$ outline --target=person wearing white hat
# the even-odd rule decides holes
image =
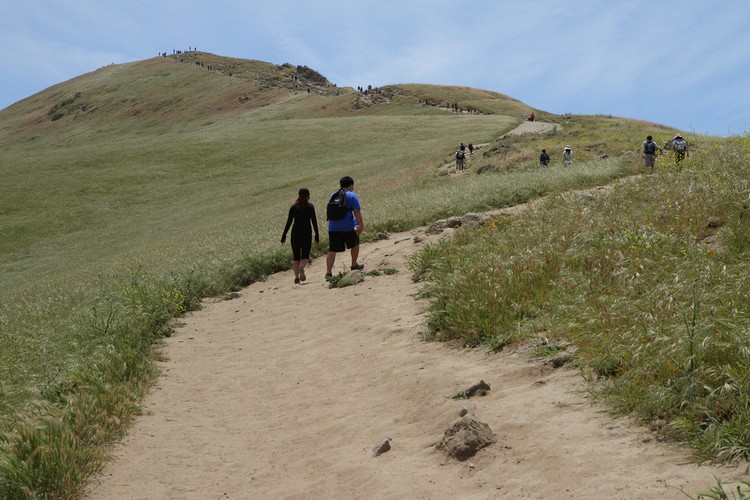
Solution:
[[[573,155],[571,147],[567,145],[564,150],[562,156],[562,162],[563,166],[568,166],[572,165],[573,159]]]
[[[672,149],[675,155],[675,161],[678,166],[685,157],[689,157],[688,144],[681,135],[682,134],[677,133],[674,137],[672,144]]]

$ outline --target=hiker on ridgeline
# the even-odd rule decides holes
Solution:
[[[546,149],[542,149],[542,150],[539,157],[539,162],[541,166],[547,167],[549,163],[550,159],[549,155],[546,151]]]
[[[571,147],[567,145],[564,150],[562,156],[562,165],[564,166],[568,166],[572,165],[573,159],[573,155]]]
[[[309,203],[310,193],[307,188],[301,188],[294,204],[290,207],[286,224],[280,241],[283,246],[286,240],[287,233],[291,226],[291,245],[293,253],[293,261],[294,283],[298,284],[306,279],[305,268],[308,263],[312,244],[312,234],[314,229],[314,242],[319,244],[319,232],[314,205]]]
[[[688,144],[681,135],[682,134],[677,133],[674,137],[672,144],[672,149],[674,153],[676,165],[679,166],[682,161],[686,156],[689,157]]]
[[[464,169],[465,152],[464,149],[460,149],[455,153],[456,165],[456,170],[459,171],[465,170]]]
[[[655,162],[658,150],[658,146],[653,140],[651,135],[648,135],[646,139],[642,144],[642,149],[644,157],[645,165],[645,173],[648,175],[652,173],[655,165]]]

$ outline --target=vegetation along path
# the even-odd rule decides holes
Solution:
[[[574,368],[529,360],[520,350],[491,353],[421,340],[422,305],[411,297],[418,289],[407,267],[408,256],[428,243],[450,236],[453,228],[434,234],[422,230],[390,235],[390,239],[364,244],[360,255],[368,270],[397,270],[366,277],[363,283],[345,288],[328,288],[323,258],[309,265],[306,282],[294,286],[292,271],[279,273],[244,289],[231,300],[208,300],[200,311],[190,313],[166,344],[163,375],[144,402],[144,411],[87,495],[93,499],[130,498],[542,498],[607,499],[681,498],[710,490],[717,477],[731,481],[741,470],[694,464],[687,451],[658,441],[650,433],[626,419],[614,418],[587,400],[585,383]],[[435,446],[464,407],[489,426],[497,441],[463,462],[449,457]],[[484,394],[461,400],[453,397],[482,379],[492,387]],[[372,450],[389,438],[390,450],[378,455]],[[520,213],[524,207],[514,207],[506,213]],[[336,266],[348,263],[342,254]]]

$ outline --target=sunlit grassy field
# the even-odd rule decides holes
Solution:
[[[330,85],[310,84],[311,93],[285,87],[290,68],[204,56],[214,64],[233,68],[233,76],[200,70],[194,63],[159,59],[106,68],[59,85],[0,112],[0,343],[0,497],[75,497],[106,456],[106,444],[117,437],[137,410],[139,396],[156,375],[153,364],[161,337],[171,333],[174,318],[198,305],[200,298],[233,290],[291,265],[289,250],[278,244],[288,208],[300,187],[309,187],[323,229],[325,200],[343,175],[353,176],[368,228],[363,238],[431,223],[438,218],[508,206],[564,191],[603,184],[637,171],[640,157],[634,152],[648,132],[665,141],[673,130],[658,125],[612,117],[555,116],[537,110],[537,117],[561,124],[562,130],[548,135],[499,138],[523,120],[531,108],[506,96],[468,88],[406,85],[386,89],[387,100],[378,103]],[[466,176],[441,175],[459,143],[490,144],[471,159]],[[540,169],[535,161],[542,146],[554,153],[572,143],[577,159],[574,167]],[[454,99],[480,109],[479,115],[453,114],[440,108]],[[433,321],[441,337],[452,330]]]

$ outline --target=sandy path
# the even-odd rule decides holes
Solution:
[[[533,133],[534,134],[544,134],[563,128],[558,124],[539,121],[523,121],[514,129],[504,135],[503,137],[521,135]]]
[[[560,125],[555,123],[536,121],[523,121],[516,127],[503,135],[499,139],[527,134],[544,134],[563,129]],[[456,169],[456,161],[452,160],[441,167],[441,171],[450,175],[459,176],[467,174],[470,169],[474,159],[474,154],[467,154],[464,165],[465,169],[458,171]],[[480,144],[474,144],[474,149],[473,153],[477,153],[481,149],[490,146],[490,143],[484,143]],[[446,110],[451,111],[447,108],[441,108]]]
[[[392,235],[390,239],[363,245],[360,260],[370,269],[397,268],[396,275],[368,276],[363,284],[343,289],[329,289],[323,278],[323,258],[310,265],[306,284],[294,285],[291,270],[245,288],[236,300],[206,302],[202,310],[190,314],[166,344],[163,375],[144,403],[146,414],[138,419],[100,479],[88,492],[91,499],[407,498],[442,499],[465,498],[613,499],[686,498],[678,487],[694,495],[714,485],[714,474],[726,480],[739,475],[738,469],[694,466],[687,453],[655,441],[648,432],[587,403],[584,384],[574,369],[558,369],[526,360],[520,353],[487,354],[478,350],[467,351],[419,339],[421,305],[410,297],[417,290],[405,265],[407,256],[438,235],[415,244],[413,232]],[[447,458],[433,447],[464,405],[494,430],[499,441],[464,463]],[[493,385],[487,396],[457,401],[452,396],[481,378]],[[375,458],[371,450],[386,437],[392,438],[392,450]],[[348,259],[340,255],[336,266],[347,265]]]

